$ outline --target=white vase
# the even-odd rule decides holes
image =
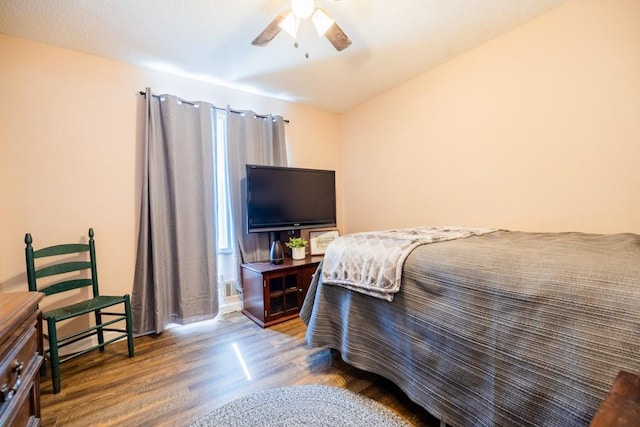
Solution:
[[[305,247],[294,247],[296,248],[291,248],[292,250],[292,259],[296,260],[300,260],[305,258]]]

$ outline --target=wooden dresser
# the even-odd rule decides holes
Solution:
[[[17,292],[15,293],[0,293],[0,426],[40,426],[40,402],[39,369],[43,361],[42,352],[42,333],[40,319],[41,313],[37,305],[42,299],[44,294],[33,292]]]

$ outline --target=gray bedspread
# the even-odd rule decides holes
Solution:
[[[325,346],[339,350],[345,361],[359,368],[382,375],[400,386],[410,398],[442,420],[454,426],[587,426],[620,370],[640,373],[640,236],[632,234],[601,235],[574,233],[531,233],[498,231],[487,235],[417,247],[405,260],[401,290],[390,302],[334,286],[324,286],[316,273],[300,315],[308,326],[306,338],[311,346]]]

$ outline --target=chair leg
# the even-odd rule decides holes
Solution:
[[[94,310],[96,324],[97,328],[96,330],[98,339],[98,343],[100,344],[99,350],[100,352],[104,352],[105,351],[104,340],[104,335],[102,327],[102,321],[101,314],[100,310],[96,310],[95,312]]]
[[[132,319],[130,298],[129,295],[125,295],[125,299],[124,304],[125,304],[126,324],[127,335],[128,351],[129,357],[134,357],[134,349],[133,332]]]
[[[60,392],[61,385],[60,384],[60,373],[59,358],[57,341],[57,337],[56,324],[55,319],[50,318],[48,320],[47,318],[48,328],[49,353],[50,357],[51,372],[53,391],[53,393],[56,394]]]

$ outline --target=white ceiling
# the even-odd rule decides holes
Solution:
[[[72,49],[146,67],[183,75],[311,106],[333,112],[343,112],[507,31],[562,4],[565,0],[316,0],[317,5],[326,9],[352,40],[352,46],[338,53],[327,40],[313,35],[300,41],[301,47],[295,50],[291,36],[282,31],[267,47],[252,47],[251,42],[282,9],[289,7],[289,0],[0,0],[0,33]]]

